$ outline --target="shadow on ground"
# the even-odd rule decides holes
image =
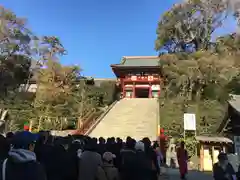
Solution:
[[[194,170],[189,170],[188,172],[187,179],[189,180],[193,179],[194,180],[213,180],[212,173],[213,172],[205,172]],[[166,173],[167,175],[169,180],[176,180],[180,179],[179,171],[176,167],[176,169],[172,168],[168,168],[166,169]]]

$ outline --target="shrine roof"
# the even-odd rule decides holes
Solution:
[[[232,93],[231,97],[232,96],[231,100],[228,101],[231,106],[238,112],[240,112],[240,95],[233,95]]]
[[[228,103],[231,108],[235,110],[235,112],[239,114],[240,112],[240,95],[230,94],[231,95],[231,99],[227,101],[229,102]],[[224,132],[223,131],[228,125],[231,120],[231,118],[228,114],[226,117],[224,117],[217,130],[218,133]]]
[[[234,142],[230,139],[225,137],[217,137],[203,136],[196,136],[196,140],[202,142],[213,142],[228,143],[232,143]]]
[[[159,65],[159,60],[160,60],[158,56],[124,56],[122,59],[120,64],[116,64],[110,65],[113,67],[158,67]]]

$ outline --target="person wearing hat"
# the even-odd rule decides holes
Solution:
[[[236,174],[232,166],[228,161],[228,158],[226,153],[221,152],[218,156],[218,162],[213,165],[213,176],[215,180],[236,180]]]
[[[97,144],[94,139],[88,138],[86,140],[84,149],[79,158],[78,173],[78,180],[95,180],[96,175],[97,176],[99,168],[99,166],[102,166],[102,159],[101,155],[97,152]]]
[[[152,168],[151,159],[150,161],[145,151],[145,146],[143,142],[142,141],[138,141],[135,145],[137,159],[136,160],[136,170],[137,168],[136,179],[138,180],[142,180],[151,179],[152,175]]]
[[[24,132],[18,132],[13,136],[12,141],[12,146],[13,148],[9,151],[8,158],[5,159],[1,165],[0,174],[0,180],[28,180],[26,179],[33,180],[45,180],[46,178],[45,172],[39,162],[37,162],[35,153],[34,152],[35,141],[37,140],[37,135],[33,134],[32,133],[27,131],[22,131]]]
[[[116,159],[116,156],[110,152],[105,152],[103,155],[103,169],[105,173],[107,180],[118,180],[119,178],[119,173],[117,168],[115,166],[114,168],[113,161],[115,157]]]

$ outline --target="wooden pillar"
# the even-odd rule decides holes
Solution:
[[[161,85],[158,91],[158,97],[160,97],[161,89]]]
[[[204,169],[204,148],[202,143],[200,141],[200,171],[203,171]]]
[[[132,98],[136,98],[136,94],[134,93],[136,93],[136,89],[135,82],[133,82],[132,96]]]
[[[152,98],[152,90],[151,85],[150,83],[149,90],[149,98]]]
[[[123,97],[124,99],[126,95],[125,88],[125,84],[123,80],[122,81],[122,91]]]
[[[226,147],[224,143],[223,148],[223,152],[226,153]]]
[[[212,159],[212,167],[214,164],[214,159],[215,161],[214,154],[214,146],[213,144],[211,148],[212,150],[212,155],[211,153]]]

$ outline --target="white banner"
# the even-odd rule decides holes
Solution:
[[[160,85],[152,85],[151,89],[152,87],[152,90],[160,90]]]
[[[234,136],[234,140],[235,154],[237,154],[239,158],[240,156],[240,136]]]
[[[184,114],[184,130],[196,131],[196,118],[195,114],[185,113]]]

